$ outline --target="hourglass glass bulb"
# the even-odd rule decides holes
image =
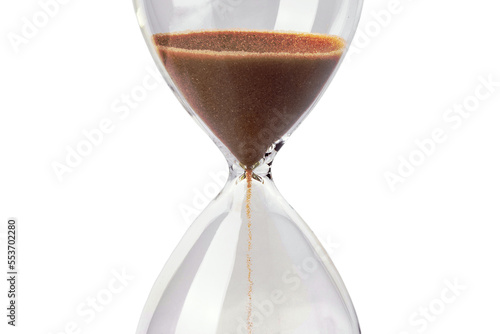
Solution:
[[[244,180],[231,179],[222,192],[192,225],[168,262],[153,289],[143,314],[138,334],[190,333],[237,334],[260,333],[327,333],[360,334],[354,309],[341,279],[326,252],[303,221],[279,194],[271,180],[263,175],[260,182],[247,176]]]
[[[353,36],[360,14],[361,0],[147,0],[135,0],[137,16],[147,43],[161,72],[184,106],[224,152],[231,164],[237,162],[249,167],[258,161],[272,144],[290,135],[311,110],[328,85]]]
[[[230,165],[230,174],[225,188],[209,205],[193,224],[167,263],[151,292],[138,329],[138,334],[196,334],[321,333],[360,334],[355,312],[347,292],[333,264],[310,229],[280,195],[272,181],[270,167],[275,155],[285,140],[308,114],[326,88],[346,51],[359,19],[361,1],[349,0],[136,0],[136,11],[148,45],[163,75],[183,105],[223,151]]]

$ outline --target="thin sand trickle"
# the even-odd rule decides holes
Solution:
[[[252,247],[252,226],[251,207],[252,185],[252,176],[253,172],[251,170],[247,170],[246,173],[247,184],[246,201],[246,209],[247,221],[248,237],[247,258],[248,280],[248,291],[247,320],[247,325],[248,333],[251,334],[253,331],[253,323],[252,319],[253,315],[253,304],[252,300],[253,296],[253,283],[254,285],[252,274],[252,259],[251,255]]]

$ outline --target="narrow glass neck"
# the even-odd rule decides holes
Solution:
[[[244,177],[248,171],[251,171],[255,179],[264,178],[268,178],[272,180],[272,176],[271,169],[274,159],[279,150],[283,147],[284,143],[284,139],[280,139],[280,140],[272,145],[265,154],[264,157],[252,166],[247,166],[237,161],[233,155],[229,152],[229,154],[225,154],[229,167],[230,172],[229,179],[231,180],[235,178]]]
[[[238,164],[234,164],[229,166],[229,173],[230,171],[228,182],[239,182],[246,178],[250,177],[254,180],[262,183],[264,180],[268,180],[272,181],[271,165],[265,164],[267,163],[262,163],[252,169],[246,169]]]

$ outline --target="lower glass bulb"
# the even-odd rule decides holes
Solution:
[[[323,247],[304,222],[278,192],[271,178],[248,171],[238,176],[234,173],[223,190],[192,225],[164,268],[152,291],[142,316],[138,334],[278,334],[309,334],[313,333],[360,334],[355,312],[343,282]]]

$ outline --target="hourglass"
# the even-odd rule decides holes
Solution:
[[[229,165],[229,176],[225,187],[193,223],[163,269],[151,292],[140,321],[137,334],[312,334],[359,334],[360,330],[354,308],[339,274],[318,240],[300,217],[283,198],[274,185],[271,172],[273,160],[285,141],[311,110],[330,82],[353,37],[361,12],[361,0],[135,0],[135,7],[137,16],[148,46],[162,74],[184,107],[215,142],[225,156]]]

